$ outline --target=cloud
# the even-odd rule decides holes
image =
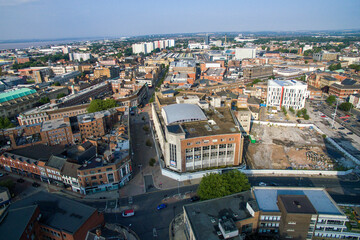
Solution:
[[[38,0],[0,0],[0,6],[16,6],[25,4],[37,1],[40,1]]]

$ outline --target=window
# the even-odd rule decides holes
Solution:
[[[91,179],[92,180],[96,180],[98,178],[96,176],[92,176]]]
[[[204,140],[203,143],[209,143],[209,140]]]
[[[115,182],[114,181],[114,177],[113,173],[111,173],[107,175],[109,183]]]
[[[106,168],[106,171],[112,171],[114,169],[110,168]]]
[[[189,146],[193,144],[189,142],[188,144],[187,142],[187,146]]]
[[[287,232],[294,232],[296,230],[292,229],[287,229]]]
[[[287,223],[291,225],[296,225],[296,222],[291,221],[289,222]]]
[[[197,144],[198,145],[202,142],[199,141],[195,143]]]
[[[217,142],[218,140],[217,139],[213,139],[212,142]]]
[[[209,146],[203,146],[203,150],[206,151],[204,150],[209,150]]]

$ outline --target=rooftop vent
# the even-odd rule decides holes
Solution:
[[[297,206],[297,208],[301,208],[301,204],[297,201],[293,201],[293,204]]]
[[[209,125],[205,125],[204,127],[205,127],[207,131],[212,131],[212,130]]]

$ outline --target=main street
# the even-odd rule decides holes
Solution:
[[[133,230],[139,235],[140,239],[169,239],[169,225],[174,216],[182,212],[182,207],[186,204],[191,204],[189,199],[178,200],[174,197],[179,193],[183,196],[187,193],[196,191],[198,185],[192,185],[183,187],[166,190],[160,190],[135,196],[132,199],[133,203],[129,204],[129,198],[121,198],[119,207],[123,209],[131,208],[135,209],[135,214],[133,217],[125,218],[121,216],[121,213],[105,213],[106,222],[119,223],[125,226],[129,226]],[[344,178],[319,176],[315,177],[291,177],[269,176],[250,176],[249,181],[252,186],[258,186],[261,181],[269,185],[274,185],[290,187],[325,187],[329,193],[337,203],[344,204],[360,204],[360,182],[355,174],[350,177]],[[92,202],[86,201],[85,203],[101,210],[105,209],[106,201],[101,202],[97,201]],[[168,202],[167,208],[157,211],[156,207],[163,202]],[[164,201],[168,196],[173,200]]]

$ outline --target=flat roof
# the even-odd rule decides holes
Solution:
[[[291,213],[291,214],[295,213],[304,214],[316,214],[316,211],[309,200],[306,195],[279,195],[279,198],[281,202],[282,202],[287,213]]]
[[[279,212],[279,209],[277,205],[277,195],[306,195],[309,200],[314,207],[318,214],[343,215],[343,214],[336,204],[324,189],[320,188],[302,188],[272,187],[254,187],[253,190],[260,210],[264,212]]]
[[[220,198],[208,200],[186,205],[183,207],[186,213],[194,233],[196,239],[218,240],[219,236],[217,235],[219,219],[224,220],[231,219],[235,222],[252,217],[248,211],[246,207],[246,203],[248,202],[253,204],[254,197],[251,191],[243,192]],[[256,206],[252,205],[254,211],[257,211]]]
[[[279,87],[279,86],[283,87],[290,86],[305,86],[307,85],[303,82],[295,80],[268,80],[268,86],[275,86]]]

